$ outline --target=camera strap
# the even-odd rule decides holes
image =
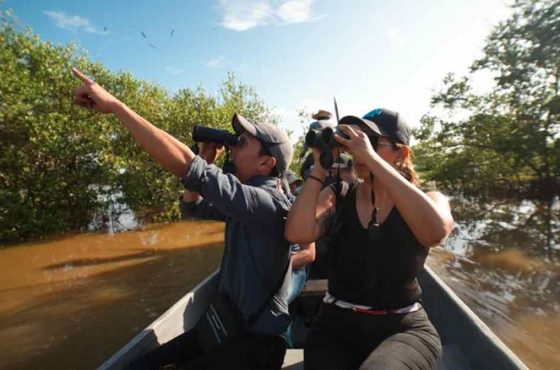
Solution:
[[[377,208],[375,204],[374,180],[374,176],[370,172],[371,192],[372,212],[371,219],[368,224],[368,234],[370,241],[376,241],[380,236],[381,231],[380,226],[377,219]]]

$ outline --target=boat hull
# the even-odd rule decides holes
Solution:
[[[525,364],[484,324],[430,268],[426,267],[420,274],[418,279],[423,291],[423,304],[432,322],[440,334],[443,347],[443,357],[439,366],[439,370],[488,369],[527,369]],[[103,364],[99,369],[108,370],[122,369],[132,360],[142,355],[192,328],[205,309],[212,293],[217,288],[218,274],[214,272],[161,316]],[[326,285],[326,281],[310,283],[316,287],[303,292],[298,299],[308,307],[318,307]],[[303,351],[299,349],[287,351],[283,369],[303,369]]]

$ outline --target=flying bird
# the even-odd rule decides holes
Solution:
[[[150,43],[148,44],[151,48],[156,49],[156,46],[154,44]]]
[[[170,34],[170,37],[173,37],[175,30],[173,29]]]
[[[103,30],[105,32],[107,32],[107,27],[105,26]]]
[[[141,34],[143,38],[147,38],[146,34],[142,31],[141,30]]]

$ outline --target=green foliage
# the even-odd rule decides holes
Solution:
[[[183,89],[173,96],[158,86],[133,78],[131,74],[110,72],[101,65],[88,61],[87,56],[73,45],[59,46],[41,40],[28,29],[21,30],[14,19],[6,12],[0,12],[0,157],[0,243],[9,243],[71,231],[106,227],[120,215],[117,211],[127,204],[141,221],[163,221],[178,218],[177,197],[181,190],[179,183],[137,146],[127,131],[112,116],[96,114],[76,107],[72,101],[72,91],[79,83],[69,73],[73,65],[95,77],[97,82],[155,125],[169,132],[183,142],[193,144],[190,135],[195,124],[200,124],[229,129],[232,115],[236,110],[250,119],[275,123],[276,119],[251,88],[236,81],[233,75],[228,75],[217,98],[201,89]]]
[[[514,11],[510,18],[496,27],[486,41],[483,57],[472,64],[470,75],[459,78],[449,74],[443,81],[444,88],[432,98],[433,111],[422,119],[422,124],[415,134],[420,141],[415,150],[420,158],[419,167],[426,179],[436,181],[448,190],[467,194],[536,197],[549,198],[560,191],[560,1],[543,1],[527,0],[517,2],[513,5]],[[489,93],[477,94],[472,87],[472,82],[480,72],[490,72],[495,78],[495,87]]]
[[[311,113],[304,108],[298,111],[298,116],[300,125],[302,128],[302,134],[298,138],[294,146],[294,153],[292,162],[289,168],[299,177],[301,167],[306,154],[310,153],[309,149],[306,153],[302,153],[304,148],[305,138],[309,128],[309,124],[311,120]]]

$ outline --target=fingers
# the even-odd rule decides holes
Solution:
[[[355,132],[353,129],[346,125],[339,125],[338,127],[343,133],[347,135],[347,137],[342,136],[338,133],[334,136],[337,141],[347,147],[352,139],[352,138],[356,137]]]
[[[199,142],[200,149],[206,151],[215,151],[219,150],[223,148],[223,145],[211,142],[201,142],[200,144]]]
[[[77,87],[74,91],[74,95],[78,97],[88,97],[89,95],[90,89],[86,86],[82,86],[84,85]]]
[[[95,104],[94,100],[89,96],[89,90],[87,86],[80,86],[74,90],[74,101],[77,105],[88,108],[93,108]]]
[[[74,99],[74,103],[79,106],[87,108],[93,108],[95,104],[94,101],[86,97],[80,96],[75,96]]]
[[[345,146],[348,146],[349,140],[337,134],[335,134],[334,137],[336,141]]]
[[[94,82],[77,69],[73,67],[72,70],[73,75],[79,79],[83,82],[87,84],[93,84]]]
[[[356,131],[351,127],[347,125],[339,125],[339,128],[344,132],[351,138],[358,137],[358,135]]]

